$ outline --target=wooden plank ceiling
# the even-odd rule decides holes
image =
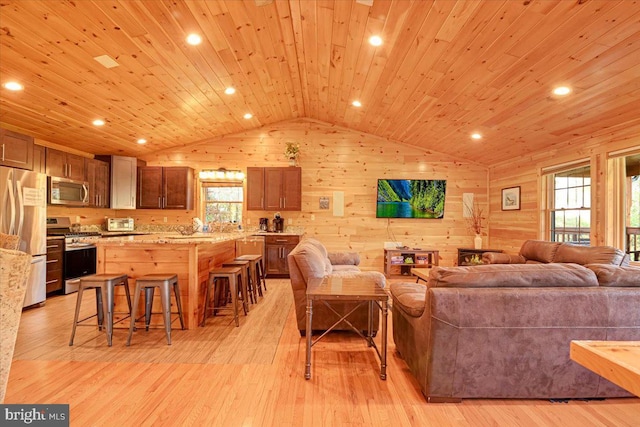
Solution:
[[[0,89],[0,122],[3,127],[18,130],[45,140],[89,152],[140,156],[159,150],[297,118],[314,119],[490,165],[533,152],[599,138],[638,138],[640,131],[640,2],[624,0],[496,0],[478,1],[428,0],[360,1],[343,0],[149,1],[82,0],[70,1],[0,0],[0,80],[18,80],[26,87],[21,93]],[[561,84],[572,86],[573,94],[563,98],[551,96],[552,87]],[[108,70],[92,58],[107,54],[120,64]],[[184,40],[191,32],[202,34],[203,44],[190,46]],[[381,47],[370,46],[368,38],[377,34],[384,40]],[[99,129],[90,124],[100,116],[108,123]],[[480,142],[469,139],[474,131],[485,135]],[[223,93],[228,85],[237,88],[234,96]],[[134,142],[143,137],[150,141],[142,147]],[[363,103],[360,109],[350,105],[355,99]],[[254,115],[249,121],[242,117],[248,112]]]

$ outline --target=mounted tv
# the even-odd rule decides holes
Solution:
[[[378,179],[376,218],[419,218],[436,219],[443,218],[444,212],[446,189],[446,180],[423,180],[401,179]]]

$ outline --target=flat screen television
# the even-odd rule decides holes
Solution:
[[[446,189],[446,180],[423,180],[401,179],[378,179],[376,218],[443,218],[444,212]]]

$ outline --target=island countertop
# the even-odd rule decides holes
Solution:
[[[226,233],[198,233],[188,236],[184,236],[177,233],[157,233],[153,234],[110,237],[103,237],[92,241],[97,244],[98,273],[127,274],[131,291],[135,290],[135,280],[147,274],[158,273],[177,274],[186,329],[191,329],[197,326],[202,320],[207,283],[210,270],[220,267],[224,262],[232,261],[236,256],[236,241],[251,238],[259,233],[252,231],[235,231]],[[126,300],[122,291],[119,287],[116,291],[116,305],[126,307]],[[153,313],[160,312],[160,292],[155,292]],[[151,322],[155,325],[162,325],[161,316],[152,316]],[[267,233],[271,235],[284,235],[288,233]]]
[[[102,245],[147,244],[196,244],[217,243],[248,238],[256,236],[283,236],[302,235],[299,232],[263,233],[252,231],[242,231],[244,232],[234,231],[236,232],[216,233],[195,233],[192,235],[181,235],[177,233],[158,233],[137,235],[117,236],[111,236],[105,235],[100,239],[92,241]]]

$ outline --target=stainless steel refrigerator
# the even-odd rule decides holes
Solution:
[[[32,255],[32,263],[30,276],[23,306],[29,306],[45,301],[46,295],[46,175],[24,170],[5,167],[0,167],[0,232],[20,236],[19,250]]]

